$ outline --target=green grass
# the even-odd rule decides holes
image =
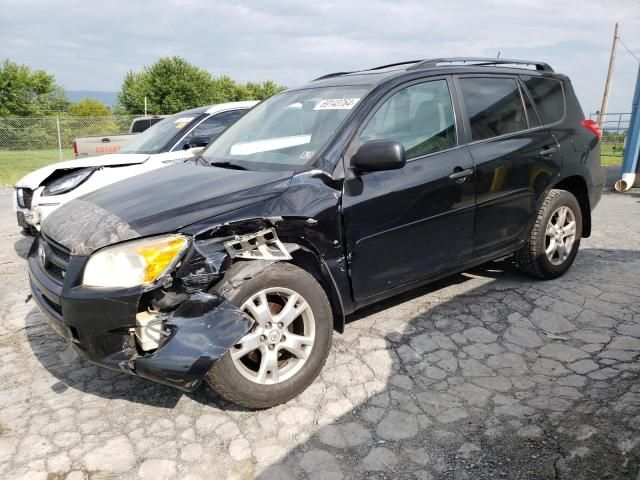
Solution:
[[[13,151],[0,150],[0,186],[5,185],[12,185],[26,174],[38,169],[48,164],[55,163],[60,161],[60,153],[58,149],[53,149],[49,150],[35,150]],[[68,160],[74,158],[71,148],[63,151],[63,159]]]
[[[601,143],[601,165],[622,165],[622,157],[623,143]]]

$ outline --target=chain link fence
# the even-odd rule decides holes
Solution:
[[[597,112],[590,114],[589,118],[595,121],[600,121],[603,134],[601,145],[602,165],[621,164],[628,130],[632,113],[608,113],[600,116]]]
[[[0,118],[0,185],[12,185],[24,175],[45,165],[74,158],[72,147],[75,137],[127,133],[133,120],[140,116],[102,116],[90,117],[86,116],[78,117],[61,115],[44,117],[6,117]]]

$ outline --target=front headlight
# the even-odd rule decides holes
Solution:
[[[24,196],[24,189],[22,188],[17,188],[16,191],[17,205],[23,208],[27,206],[25,205]]]
[[[123,288],[150,284],[169,271],[174,267],[187,247],[189,242],[187,237],[180,235],[172,235],[133,241],[102,249],[90,256],[85,268],[83,278],[83,284],[87,286]]]
[[[30,209],[31,207],[32,199],[33,195],[33,191],[30,189],[20,187],[16,187],[16,202],[18,207]]]
[[[63,176],[55,180],[48,185],[46,187],[43,192],[43,196],[52,196],[65,193],[75,188],[85,181],[94,171],[92,168],[87,168],[78,170]]]

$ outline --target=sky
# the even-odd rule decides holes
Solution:
[[[118,91],[125,72],[140,70],[162,56],[178,55],[216,75],[226,74],[239,81],[259,81],[271,79],[285,86],[296,86],[329,72],[362,69],[399,61],[449,56],[496,56],[547,61],[555,70],[569,75],[586,114],[600,109],[615,21],[620,22],[620,38],[640,58],[640,0],[385,0],[260,0],[256,1],[208,0],[0,0],[0,56],[54,74],[59,84],[69,90]],[[629,112],[639,63],[619,45],[608,112]]]

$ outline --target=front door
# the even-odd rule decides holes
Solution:
[[[558,172],[559,146],[550,131],[542,126],[528,98],[522,94],[519,83],[515,77],[505,76],[479,77],[458,77],[458,88],[468,121],[469,149],[476,166],[476,205],[474,257],[480,258],[517,247],[526,236],[536,213],[537,200],[550,181]]]
[[[343,206],[349,265],[354,297],[358,301],[385,291],[411,282],[469,259],[473,250],[474,194],[473,162],[467,148],[459,146],[453,104],[448,80],[443,78],[414,84],[397,90],[385,99],[364,124],[357,139],[357,146],[375,140],[392,140],[403,144],[407,155],[407,163],[402,169],[396,170],[362,173],[346,180],[344,185]]]

